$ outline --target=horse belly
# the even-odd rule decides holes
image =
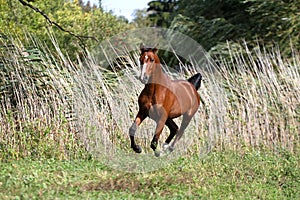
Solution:
[[[185,103],[181,102],[176,102],[172,107],[169,113],[169,118],[176,118],[187,112],[191,107],[190,104]]]
[[[181,112],[171,111],[169,114],[168,118],[172,118],[170,119],[176,118],[182,115],[182,113]]]

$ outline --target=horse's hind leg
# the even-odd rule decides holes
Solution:
[[[141,153],[142,150],[140,146],[135,143],[135,138],[134,140],[135,133],[138,127],[147,116],[144,112],[139,111],[136,117],[134,122],[130,128],[129,131],[130,138],[131,144],[131,148],[137,153]]]
[[[166,122],[166,126],[169,128],[170,132],[170,134],[166,140],[164,145],[162,146],[166,147],[165,146],[167,147],[172,140],[176,134],[178,130],[178,126],[177,125],[172,119],[168,118]]]
[[[190,122],[193,116],[194,115],[189,115],[185,114],[184,116],[183,114],[183,119],[179,129],[174,140],[170,146],[169,145],[169,150],[172,151],[174,150],[174,147],[177,142],[182,136],[184,132],[185,128],[186,129]]]

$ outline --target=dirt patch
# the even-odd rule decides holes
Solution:
[[[191,174],[182,174],[179,176],[175,177],[154,177],[156,176],[145,178],[141,178],[134,175],[133,176],[127,175],[120,175],[113,178],[98,180],[100,181],[93,181],[84,185],[79,185],[80,191],[99,191],[97,190],[106,191],[112,191],[116,190],[123,191],[134,192],[138,191],[143,192],[150,192],[158,189],[162,195],[168,195],[173,192],[168,190],[167,191],[165,186],[176,185],[184,185],[182,186],[190,185],[188,186],[195,184]]]
[[[113,178],[101,180],[97,182],[94,181],[81,186],[81,189],[84,191],[96,191],[100,190],[109,191],[117,190],[124,191],[132,191],[130,192],[136,191],[141,189],[142,185],[140,182],[134,180],[117,177],[118,178]]]

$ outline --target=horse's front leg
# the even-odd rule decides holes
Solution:
[[[151,146],[150,146],[153,150],[154,151],[156,156],[159,156],[160,154],[160,153],[156,151],[158,143],[158,140],[161,134],[167,119],[167,116],[161,116],[161,117],[157,122],[156,131],[155,129],[155,134],[151,142]]]
[[[155,134],[151,142],[151,146],[150,146],[153,150],[154,152],[156,149],[158,144],[158,140],[160,135],[161,134],[164,127],[165,121],[159,121],[158,123],[157,121],[156,131],[155,129]]]
[[[135,138],[134,140],[135,133],[138,127],[147,116],[146,112],[143,112],[140,110],[137,115],[132,125],[129,130],[130,139],[131,143],[131,147],[136,153],[140,153],[142,152],[142,148],[138,145],[135,142]]]

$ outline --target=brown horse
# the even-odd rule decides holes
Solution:
[[[159,137],[165,125],[170,129],[170,134],[163,145],[163,149],[166,150],[173,151],[175,144],[182,136],[184,131],[199,107],[200,101],[200,97],[197,91],[200,86],[202,77],[200,73],[196,74],[186,81],[187,80],[172,80],[163,72],[159,58],[157,55],[157,48],[147,48],[142,45],[140,46],[141,54],[140,59],[141,71],[140,80],[145,86],[138,98],[139,110],[134,122],[130,128],[129,131],[131,143],[131,148],[136,152],[140,154],[142,150],[140,146],[135,143],[134,136],[137,128],[145,118],[149,117],[156,122],[156,128],[154,136],[151,143],[151,147],[155,153],[156,157],[160,155],[156,150]],[[182,123],[179,129],[173,119],[178,117],[183,115]],[[172,144],[170,146],[169,144],[176,134],[176,136]]]

